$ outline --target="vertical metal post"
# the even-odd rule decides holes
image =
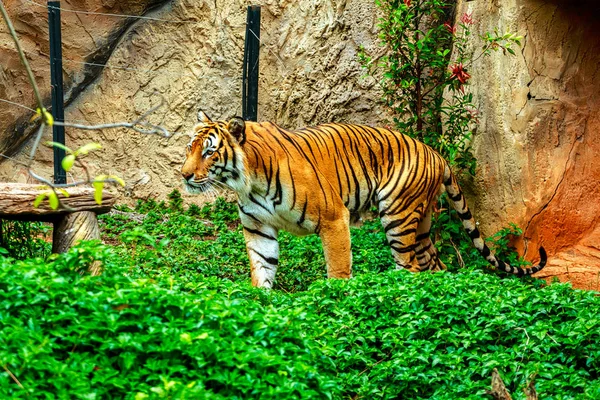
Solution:
[[[257,121],[258,105],[258,88],[259,66],[260,32],[261,7],[257,5],[248,6],[247,13],[247,21],[245,41],[243,71],[242,94],[242,115],[245,120]]]
[[[60,14],[60,1],[47,1],[48,11],[50,51],[51,88],[52,104],[52,113],[54,120],[64,122],[64,97],[62,67],[61,19]],[[66,183],[66,173],[62,167],[61,162],[65,155],[65,151],[54,146],[54,183],[59,184]],[[65,145],[65,132],[63,126],[53,125],[53,141]]]

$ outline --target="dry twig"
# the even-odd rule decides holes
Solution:
[[[6,365],[3,364],[2,366],[3,368],[9,375],[18,386],[23,390],[25,390],[24,386],[23,386],[13,373],[8,369]],[[0,4],[1,4],[1,0],[0,0]]]
[[[490,395],[497,400],[512,400],[512,398],[500,376],[498,371],[495,367],[492,372],[492,380],[491,384],[492,388],[491,390],[486,390],[486,393]]]

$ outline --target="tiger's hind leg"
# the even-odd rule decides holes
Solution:
[[[430,238],[431,221],[432,213],[432,208],[430,207],[418,226],[416,239],[417,245],[415,251],[420,270],[423,271],[427,270],[434,271],[446,270],[447,268],[443,262],[439,258],[438,253]]]
[[[420,267],[416,255],[417,244],[416,239],[417,229],[422,216],[421,207],[414,211],[401,214],[393,214],[386,211],[380,211],[381,221],[396,264],[396,269],[407,269],[412,272],[420,272]]]
[[[352,273],[351,269],[352,263],[351,245],[350,241],[349,218],[340,218],[325,225],[321,229],[319,233],[322,242],[327,268],[327,272],[328,278],[352,278]]]

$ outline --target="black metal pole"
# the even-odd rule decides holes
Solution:
[[[51,88],[52,104],[52,113],[54,120],[64,122],[64,97],[62,67],[61,19],[60,14],[60,1],[47,1],[48,10],[50,53]],[[66,183],[66,173],[62,167],[61,162],[65,155],[65,151],[54,146],[54,183],[58,184],[62,184]],[[53,125],[53,141],[65,145],[65,132],[63,126]]]
[[[245,41],[244,54],[242,91],[242,115],[245,120],[257,121],[258,105],[258,88],[259,66],[260,32],[261,7],[257,5],[248,6],[247,13],[247,21]]]

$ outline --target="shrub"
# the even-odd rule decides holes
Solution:
[[[167,276],[153,280],[130,272],[128,266],[109,248],[85,242],[65,254],[54,257],[47,263],[40,259],[17,261],[6,258],[0,259],[0,359],[5,370],[13,373],[19,384],[6,373],[0,373],[0,398],[13,398],[26,396],[44,398],[215,398],[245,398],[259,396],[267,398],[309,397],[330,398],[339,391],[331,360],[320,352],[318,345],[300,329],[308,314],[301,309],[289,309],[283,312],[256,300],[265,294],[244,285],[235,286],[225,281],[198,277],[186,289]],[[101,277],[80,276],[77,272],[97,258],[106,266]]]
[[[64,255],[18,261],[0,256],[0,366],[0,398],[174,398],[178,399],[215,398],[434,398],[439,399],[482,398],[490,383],[490,371],[496,366],[516,398],[532,374],[537,372],[536,385],[540,398],[597,398],[600,393],[600,298],[591,292],[573,291],[567,284],[544,285],[511,277],[504,279],[468,269],[460,273],[411,274],[405,271],[386,271],[376,274],[359,274],[351,280],[317,280],[303,292],[264,291],[250,287],[247,277],[236,282],[195,274],[184,281],[159,273],[150,278],[111,248],[93,243],[82,243]],[[104,275],[97,277],[79,275],[94,259],[105,263]]]
[[[18,259],[23,259],[38,256],[46,256],[50,254],[51,248],[51,244],[44,240],[45,237],[51,229],[48,225],[38,222],[0,220],[0,254]]]

